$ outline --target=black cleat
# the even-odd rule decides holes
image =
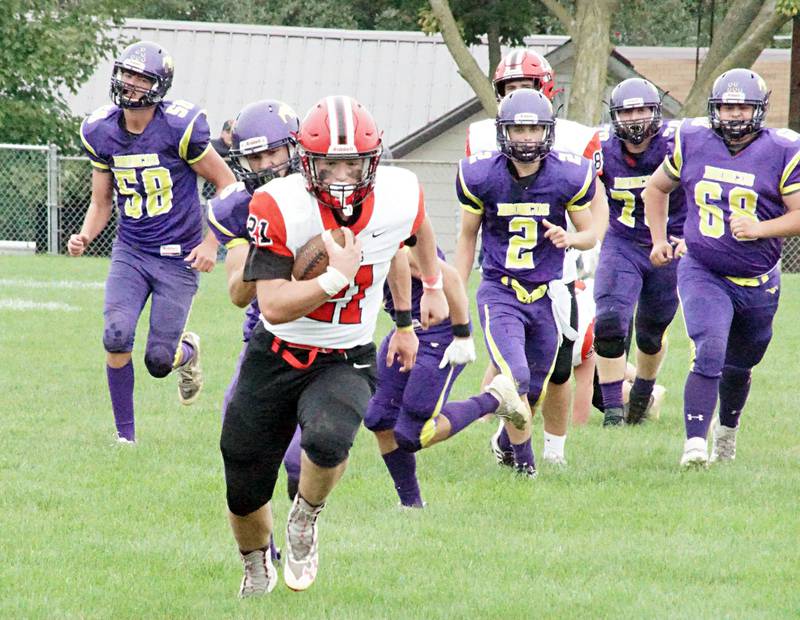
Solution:
[[[641,423],[647,419],[649,411],[654,401],[652,394],[647,397],[635,395],[631,394],[629,402],[625,407],[624,411],[625,417],[625,422],[630,425],[636,425]]]
[[[604,415],[603,427],[613,427],[622,426],[624,423],[624,413],[623,408],[615,407],[611,408],[605,408]]]

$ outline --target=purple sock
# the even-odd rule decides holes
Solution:
[[[498,437],[498,446],[502,451],[507,452],[512,450],[512,445],[507,431],[504,424]]]
[[[711,378],[690,371],[686,381],[684,393],[684,411],[686,434],[687,438],[700,437],[707,438],[709,426],[715,410],[719,385],[719,378]]]
[[[459,432],[476,420],[486,414],[494,412],[499,405],[499,401],[495,397],[488,393],[484,393],[463,401],[447,402],[440,413],[445,416],[450,423],[451,429],[449,435],[451,437]]]
[[[190,362],[193,358],[195,354],[195,350],[192,345],[185,341],[181,341],[180,345],[181,347],[181,361],[179,367],[185,365]]]
[[[402,505],[407,506],[421,507],[423,504],[418,483],[416,476],[416,459],[414,453],[406,452],[398,448],[390,452],[383,455],[383,459],[392,478]]]
[[[521,444],[511,444],[514,456],[515,465],[519,466],[530,465],[535,465],[531,442],[530,438]]]
[[[719,420],[721,425],[731,428],[738,427],[739,419],[749,394],[751,382],[751,373],[749,369],[742,369],[729,366],[724,366],[719,388],[720,405],[719,410]]]
[[[647,380],[636,376],[631,391],[631,399],[637,397],[649,399],[649,398],[652,393],[655,383],[655,379],[651,380]]]
[[[600,383],[601,393],[602,393],[603,405],[605,409],[614,408],[623,408],[623,399],[622,388],[623,380],[616,381],[607,383]]]
[[[132,359],[122,368],[113,368],[107,365],[107,377],[113,412],[118,436],[131,441],[135,441],[134,406],[133,396],[134,390],[134,371]]]

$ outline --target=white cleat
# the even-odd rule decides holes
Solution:
[[[680,461],[680,466],[685,469],[703,469],[708,467],[708,452],[706,439],[699,437],[693,437],[686,440],[684,446],[684,451]]]
[[[136,441],[117,435],[116,438],[116,443],[119,445],[130,446],[135,447],[136,445]]]
[[[185,341],[193,347],[195,352],[194,356],[188,364],[183,365],[178,368],[179,379],[178,386],[180,403],[186,406],[193,404],[197,399],[203,387],[204,382],[203,375],[200,363],[200,339],[198,335],[192,332],[185,332],[181,338],[181,343]]]
[[[545,451],[542,456],[544,462],[554,466],[563,467],[567,467],[567,462],[564,456],[555,452],[551,451]]]
[[[270,547],[264,549],[258,549],[246,554],[240,553],[244,567],[244,575],[239,592],[239,598],[245,598],[262,596],[272,591],[276,586],[278,579],[277,570],[272,561]]]
[[[528,411],[518,393],[515,382],[510,378],[499,373],[490,383],[485,390],[493,395],[500,403],[495,413],[497,417],[510,422],[513,426],[519,430],[523,430],[530,417]]]
[[[494,433],[490,439],[490,446],[495,459],[498,465],[510,467],[514,467],[514,454],[512,450],[503,450],[499,444],[499,439],[504,428],[504,422],[500,420],[497,431]]]
[[[295,497],[288,519],[286,533],[284,576],[284,581],[289,588],[295,591],[303,591],[309,588],[315,580],[318,569],[318,544],[317,519],[325,504],[315,507],[310,506],[298,493]]]
[[[712,440],[712,446],[710,462],[725,461],[731,461],[735,460],[736,454],[736,440],[737,428],[731,428],[718,424],[713,431]]]

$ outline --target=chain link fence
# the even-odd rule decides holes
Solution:
[[[91,198],[91,166],[87,157],[59,156],[56,147],[0,144],[0,252],[9,241],[37,253],[65,254],[68,237],[79,231]],[[454,161],[402,160],[385,160],[382,164],[401,166],[417,174],[424,191],[427,211],[436,231],[440,247],[452,258],[460,223],[460,208],[455,197],[454,187],[457,165]],[[107,227],[89,247],[86,255],[109,256],[116,231],[118,214],[116,208]],[[791,238],[784,245],[782,268],[784,272],[800,272],[800,238]]]

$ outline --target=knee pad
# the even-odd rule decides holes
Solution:
[[[123,320],[125,316],[115,313],[107,317],[105,324],[103,336],[103,341],[104,349],[110,353],[119,353],[130,352],[133,347],[135,325],[131,326],[128,322]]]
[[[618,312],[601,314],[597,316],[594,324],[595,340],[594,347],[598,355],[605,358],[617,358],[625,353],[625,339],[627,334],[627,330]]]
[[[661,351],[663,344],[663,337],[668,325],[659,322],[648,320],[640,320],[636,322],[636,340],[637,348],[647,355],[655,355]]]
[[[379,391],[370,401],[364,419],[364,424],[367,429],[374,432],[388,430],[394,428],[399,412],[399,407],[394,403],[392,399],[381,395]]]
[[[751,369],[740,368],[732,366],[724,365],[722,372],[721,382],[736,385],[749,385],[751,381]]]
[[[716,337],[709,337],[695,343],[695,354],[692,370],[697,373],[711,378],[720,377],[726,355],[726,343],[724,339]]]
[[[303,430],[301,445],[307,456],[315,465],[324,468],[333,468],[344,462],[348,457],[352,442],[349,438],[334,433],[317,431],[308,427]]]
[[[146,352],[144,361],[148,371],[153,377],[160,378],[166,377],[173,369],[174,354],[170,352],[166,346],[162,345],[156,345],[149,348]]]
[[[572,369],[572,351],[574,343],[570,341],[564,341],[559,348],[553,370],[549,378],[549,382],[557,385],[561,385],[568,381],[571,375]]]
[[[625,338],[620,338],[602,339],[596,337],[594,344],[595,352],[601,357],[612,359],[622,356],[625,352]]]
[[[418,451],[422,448],[421,435],[428,418],[424,414],[414,415],[407,412],[403,411],[399,417],[394,428],[395,438],[399,448],[406,452],[412,453]]]

